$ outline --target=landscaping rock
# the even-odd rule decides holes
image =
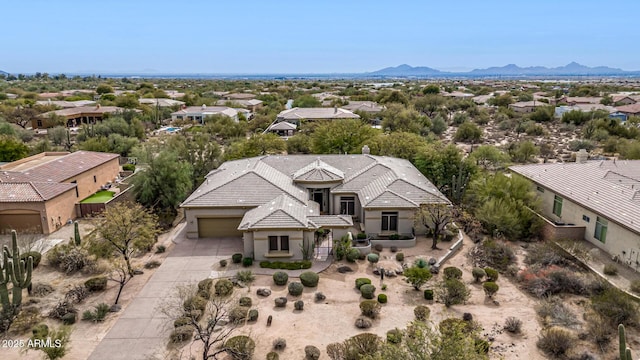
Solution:
[[[397,276],[395,271],[391,270],[386,270],[385,272],[385,276],[391,278],[395,278]]]
[[[434,265],[430,267],[430,270],[432,274],[438,274],[439,272],[439,267],[435,265]]]
[[[373,269],[373,274],[376,275],[380,275],[380,269],[376,267],[376,268]]]
[[[431,265],[435,265],[437,263],[437,259],[433,258],[431,258],[428,260],[428,264]]]
[[[120,305],[115,304],[111,306],[109,310],[111,312],[119,312],[121,309],[121,305]]]
[[[258,296],[267,297],[271,295],[271,290],[266,288],[259,288],[256,293],[257,293]]]
[[[337,268],[337,271],[340,273],[344,273],[353,272],[353,269],[348,266],[341,266]]]

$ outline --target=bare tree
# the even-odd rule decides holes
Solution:
[[[114,305],[117,305],[123,289],[128,282],[134,277],[128,270],[126,263],[120,259],[114,260],[112,269],[108,276],[108,280],[114,281],[119,284],[119,289],[115,300]]]
[[[419,210],[416,211],[414,222],[415,224],[424,226],[432,231],[433,236],[432,249],[438,249],[437,245],[440,235],[452,221],[453,218],[452,213],[452,208],[449,204],[443,203],[432,203],[430,204],[422,204]]]
[[[183,326],[190,328],[195,334],[191,342],[199,342],[202,347],[201,360],[218,359],[226,353],[236,356],[243,356],[236,351],[225,346],[226,341],[234,332],[239,324],[232,320],[231,311],[237,306],[238,298],[231,296],[218,296],[211,294],[203,310],[196,310],[186,304],[194,304],[194,299],[201,298],[198,287],[194,284],[190,284],[176,287],[172,296],[167,299],[165,303],[161,304],[158,310],[170,319],[170,325],[173,329],[174,322],[179,319],[183,322]]]

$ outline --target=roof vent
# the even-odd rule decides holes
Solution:
[[[586,149],[580,149],[576,154],[576,163],[581,163],[579,164],[585,163],[588,159],[589,155]]]
[[[369,149],[368,145],[364,145],[362,148],[362,154],[366,154],[366,155],[370,154],[370,147]]]

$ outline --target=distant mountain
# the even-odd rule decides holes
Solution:
[[[604,66],[590,67],[574,62],[572,62],[564,66],[550,68],[541,66],[524,67],[520,67],[514,64],[510,64],[500,67],[491,67],[484,69],[477,69],[467,72],[447,72],[427,67],[413,67],[405,64],[395,67],[389,67],[377,71],[365,73],[365,75],[382,76],[413,76],[434,77],[441,76],[445,77],[454,76],[508,76],[512,77],[525,76],[577,76],[636,75],[640,75],[640,71],[626,71],[621,69]]]
[[[0,70],[0,75],[8,75],[10,74],[4,71]]]
[[[388,67],[377,71],[366,73],[366,75],[389,76],[432,76],[444,74],[446,73],[432,68],[426,67],[413,67],[407,64],[403,64],[395,67]]]

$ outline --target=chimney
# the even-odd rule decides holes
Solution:
[[[207,108],[206,104],[203,104],[201,108],[203,110],[205,110]]]
[[[96,106],[96,109],[100,109],[101,107],[100,103],[99,105],[98,103]]]
[[[362,154],[365,154],[366,155],[370,154],[370,147],[369,149],[368,145],[364,145],[362,148]]]
[[[588,159],[589,155],[586,150],[587,149],[580,149],[576,154],[576,163],[585,163]]]

